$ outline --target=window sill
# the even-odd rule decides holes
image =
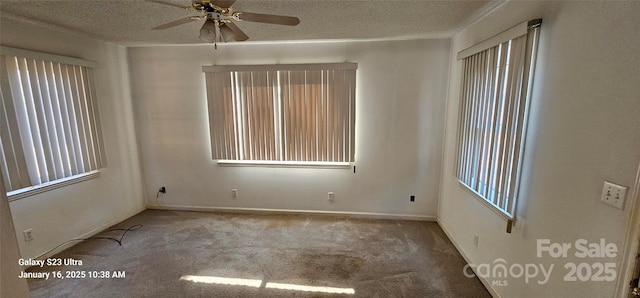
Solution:
[[[459,180],[458,181],[459,183],[462,187],[464,189],[468,192],[475,198],[481,202],[499,216],[506,220],[515,220],[515,216],[509,214],[497,206],[490,202],[481,195],[474,190],[468,186],[463,182]]]
[[[487,200],[481,195],[475,191],[463,182],[458,180],[463,189],[470,193],[473,197],[480,201],[485,206],[507,222],[506,229],[506,233],[510,234],[513,226],[515,226],[516,219],[515,214],[513,215],[506,212],[497,206]]]
[[[9,201],[13,201],[17,200],[42,193],[55,189],[74,184],[96,178],[100,176],[100,171],[96,170],[90,172],[72,176],[29,187],[13,191],[7,192],[7,196]]]
[[[336,168],[347,169],[352,167],[352,163],[346,162],[311,162],[289,161],[271,161],[249,160],[218,160],[217,163],[220,166],[243,166],[266,167],[293,168]]]

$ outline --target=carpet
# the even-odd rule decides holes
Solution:
[[[32,297],[382,297],[492,297],[477,278],[468,278],[463,275],[464,261],[436,222],[359,219],[303,215],[267,215],[147,210],[95,236],[118,239],[126,231],[120,243],[107,239],[92,239],[84,241],[50,258],[61,266],[32,267],[27,271],[34,274],[49,272],[63,278],[51,277],[47,279],[28,279]],[[137,225],[143,225],[138,230],[126,230]]]

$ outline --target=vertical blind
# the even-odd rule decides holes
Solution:
[[[258,66],[253,69],[229,70],[225,68],[207,67],[203,68],[206,78],[213,160],[281,161],[308,162],[350,162],[354,161],[355,125],[355,64],[347,64],[347,68],[330,65],[296,65],[292,66],[278,65],[272,67]]]
[[[9,191],[25,188],[92,171],[106,166],[106,158],[103,145],[92,71],[90,67],[11,55],[0,55],[0,154],[5,187]]]
[[[463,73],[459,119],[457,174],[459,181],[510,218],[514,218],[519,180],[529,94],[538,33],[538,25],[524,31],[522,35],[507,40],[489,48],[470,55],[463,59]]]

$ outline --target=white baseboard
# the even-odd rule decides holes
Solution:
[[[145,205],[127,214],[113,219],[75,238],[88,238],[93,236],[103,231],[108,228],[125,220],[147,209]],[[35,258],[40,260],[45,259],[54,255],[79,243],[83,241],[72,241],[58,247]]]
[[[274,209],[256,208],[215,207],[184,206],[164,205],[162,206],[147,206],[148,209],[166,210],[185,211],[223,212],[232,213],[277,214],[293,214],[335,216],[339,217],[356,218],[386,219],[399,220],[424,221],[436,222],[436,216],[407,215],[401,214],[374,213],[360,212],[325,211],[305,210]]]
[[[437,222],[440,227],[453,244],[454,246],[462,256],[465,261],[469,264],[473,264],[472,260],[468,256],[462,248],[452,236],[442,223],[437,218]],[[484,286],[494,298],[501,298],[501,296],[492,286],[490,282],[484,277],[480,276],[479,277],[475,271],[475,268],[471,268]]]

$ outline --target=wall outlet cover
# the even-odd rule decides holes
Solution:
[[[28,242],[33,240],[33,233],[32,229],[28,229],[24,231],[23,232],[25,242]]]

